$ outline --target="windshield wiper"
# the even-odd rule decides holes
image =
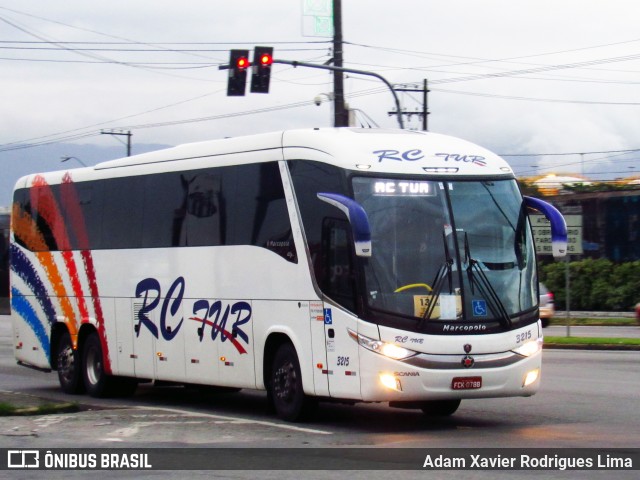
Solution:
[[[419,329],[424,322],[430,319],[440,295],[446,278],[449,280],[449,293],[453,293],[452,270],[453,260],[451,257],[446,241],[446,234],[444,228],[442,233],[443,239],[443,243],[445,254],[445,262],[440,267],[434,279],[430,305],[426,309],[420,322]]]
[[[489,307],[494,314],[500,318],[502,324],[508,329],[513,325],[508,313],[492,285],[479,265],[479,261],[471,257],[470,249],[469,245],[467,232],[465,232],[464,246],[465,250],[465,260],[468,265],[466,269],[472,295],[475,294],[474,286],[477,286],[479,293],[488,300]],[[474,274],[475,271],[477,278]]]

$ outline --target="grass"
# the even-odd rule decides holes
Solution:
[[[0,416],[41,415],[57,413],[70,413],[80,411],[79,405],[76,403],[43,404],[38,406],[21,407],[8,403],[4,402],[0,404]]]
[[[566,345],[596,345],[603,346],[607,345],[618,346],[624,345],[625,346],[636,346],[640,347],[640,338],[614,338],[592,337],[571,337],[545,336],[544,339],[545,344]]]
[[[638,321],[634,318],[570,318],[568,323],[572,326],[634,326],[638,325]],[[566,326],[567,322],[566,317],[560,316],[550,319],[550,325],[559,326]]]
[[[544,336],[545,345],[553,345],[579,348],[583,346],[586,348],[614,348],[640,350],[640,338],[616,338],[564,336]],[[638,320],[634,318],[621,318],[572,318],[568,319],[569,326],[639,326],[640,324]],[[550,325],[559,326],[567,326],[567,317],[560,315],[550,320]]]

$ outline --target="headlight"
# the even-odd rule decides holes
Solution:
[[[367,349],[374,352],[393,359],[402,360],[418,354],[417,352],[389,343],[373,339],[357,333],[348,328],[349,335],[362,346]]]
[[[513,350],[516,353],[527,357],[531,356],[540,351],[541,351],[543,343],[543,338],[537,338],[539,339],[529,341],[523,344],[517,348]]]

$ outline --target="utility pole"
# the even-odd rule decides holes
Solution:
[[[125,136],[127,137],[127,141],[126,145],[127,149],[127,157],[131,156],[131,140],[132,134],[130,130],[126,132],[122,131],[118,132],[112,130],[110,131],[102,131],[99,133],[104,134],[108,134],[114,136]]]
[[[429,113],[428,108],[428,80],[424,78],[423,83],[423,131],[428,131],[428,117]]]
[[[338,67],[329,65],[321,65],[304,62],[287,60],[281,60],[273,59],[273,64],[281,64],[292,65],[294,68],[299,66],[304,67],[328,70],[343,73],[352,73],[361,75],[372,76],[382,81],[389,89],[394,99],[396,107],[396,111],[399,128],[403,129],[404,127],[400,105],[398,97],[394,88],[389,81],[385,79],[382,75],[373,72],[361,70],[342,67]]]
[[[339,70],[333,71],[334,79],[334,127],[344,127],[349,125],[349,117],[348,112],[345,108],[344,95],[344,81],[343,72]],[[334,53],[333,62],[335,67],[343,68],[343,40],[342,31],[341,0],[333,0],[333,24],[334,30],[333,47]]]
[[[393,89],[397,92],[407,92],[422,93],[422,112],[418,113],[404,111],[399,113],[396,111],[391,111],[387,113],[390,115],[405,115],[409,116],[416,114],[420,116],[422,120],[422,131],[428,131],[428,117],[429,113],[428,108],[428,80],[424,78],[422,88],[420,88],[416,85],[402,85]]]

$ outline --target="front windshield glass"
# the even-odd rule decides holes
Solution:
[[[371,226],[373,256],[364,262],[366,302],[371,309],[404,317],[413,317],[424,322],[439,321],[479,322],[496,320],[509,325],[510,318],[535,306],[535,266],[533,244],[522,203],[522,199],[514,180],[444,182],[357,177],[353,179],[355,199],[366,210]]]

